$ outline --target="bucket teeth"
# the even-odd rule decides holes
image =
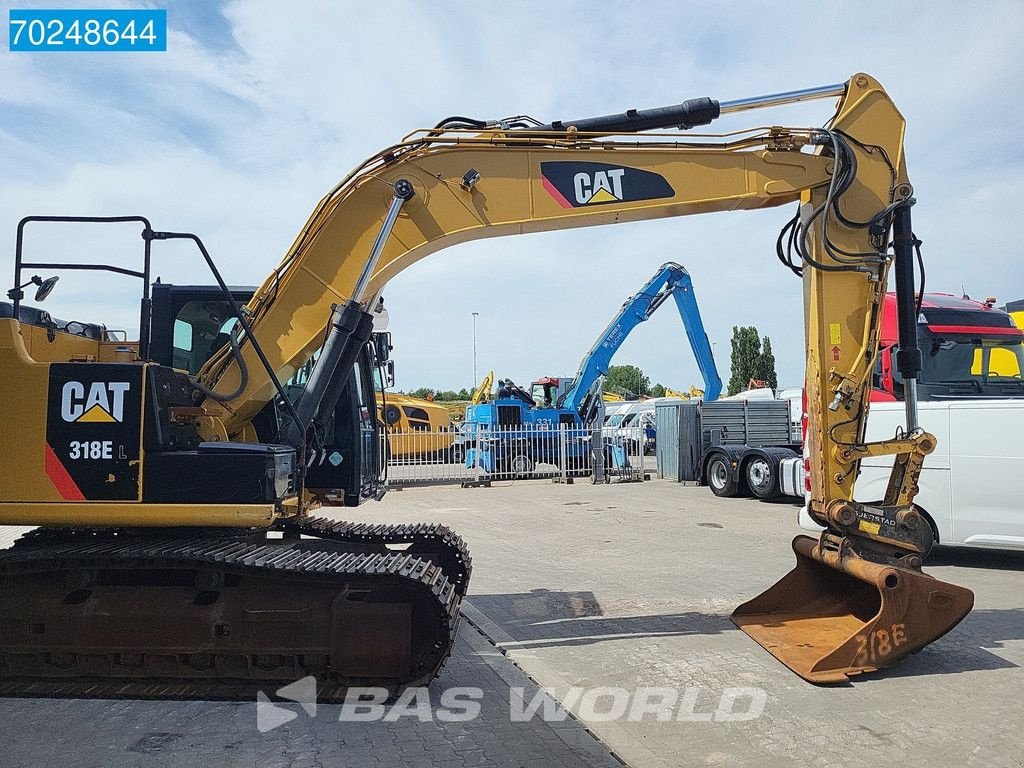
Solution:
[[[970,590],[938,580],[919,571],[871,562],[852,553],[822,552],[816,539],[800,535],[792,542],[798,565],[764,593],[736,608],[731,618],[737,626],[802,678],[817,684],[843,683],[853,676],[885,667],[933,642],[958,624],[972,608],[974,597]]]

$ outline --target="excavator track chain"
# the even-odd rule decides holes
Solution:
[[[404,551],[410,554],[430,554],[433,562],[440,567],[461,597],[467,589],[471,572],[471,558],[464,540],[451,529],[441,524],[431,523],[396,524],[360,523],[344,521],[335,521],[320,517],[308,517],[295,521],[286,521],[280,528],[285,531],[334,541],[370,545],[409,545]]]
[[[24,535],[10,549],[0,550],[0,696],[248,700],[308,676],[315,677],[319,702],[340,701],[350,686],[380,686],[391,691],[431,682],[451,653],[472,563],[463,540],[441,525],[373,525],[309,518],[280,526],[283,537],[274,538],[261,531],[192,530],[188,531],[36,529]]]

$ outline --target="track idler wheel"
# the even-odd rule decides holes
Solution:
[[[764,593],[736,608],[731,618],[737,626],[802,678],[817,684],[843,683],[853,676],[885,667],[933,642],[958,624],[973,607],[974,595],[970,590],[932,578],[917,570],[875,563],[864,559],[849,550],[822,549],[817,539],[799,535],[792,542],[798,565]]]

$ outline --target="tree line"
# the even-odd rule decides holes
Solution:
[[[464,388],[460,390],[440,390],[427,387],[421,387],[410,391],[407,394],[413,397],[424,399],[432,399],[435,401],[447,402],[454,401],[467,401],[471,399],[472,395],[472,391],[468,389]]]

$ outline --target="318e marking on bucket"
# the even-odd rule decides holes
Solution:
[[[892,624],[890,629],[880,629],[874,630],[866,635],[858,636],[859,643],[854,665],[859,666],[868,663],[872,663],[889,656],[895,649],[906,643],[905,623]]]

